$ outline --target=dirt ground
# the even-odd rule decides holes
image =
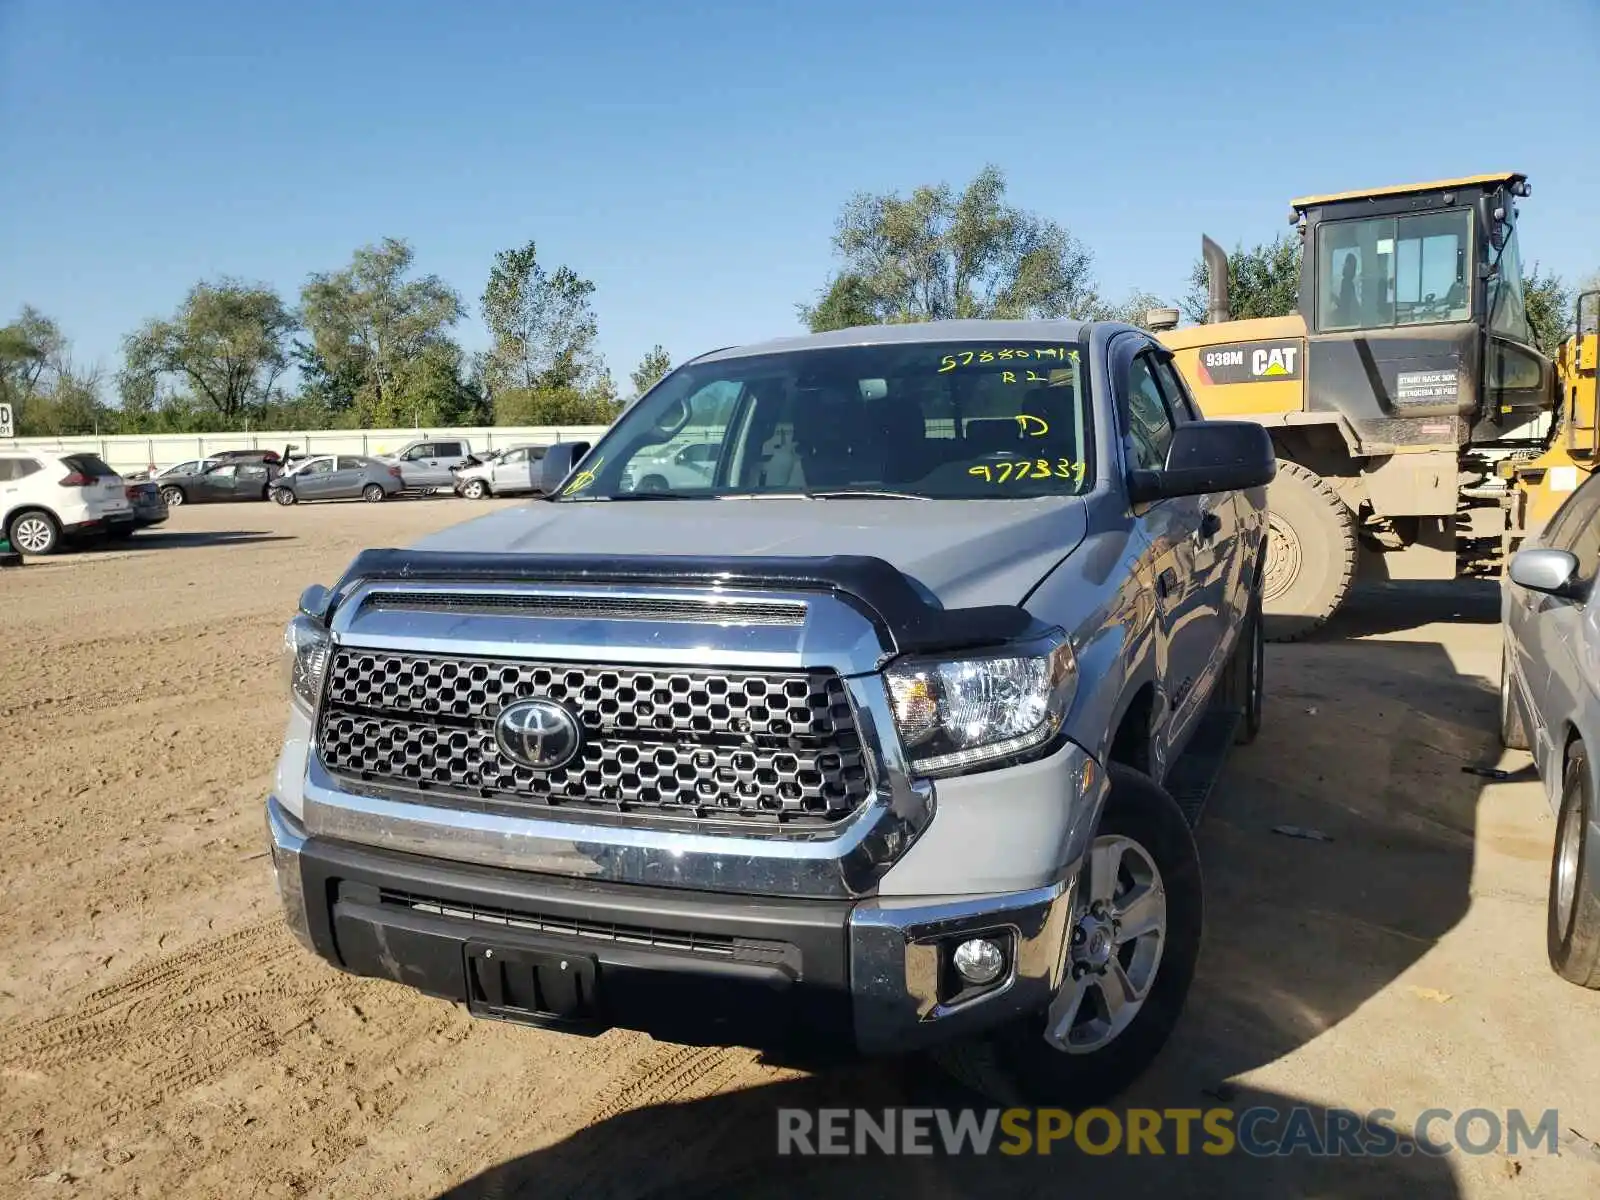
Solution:
[[[1393,1110],[1402,1129],[1425,1108],[1560,1110],[1562,1155],[1398,1155],[1384,1159],[1090,1157],[1074,1152],[1033,1159],[775,1159],[775,1107],[920,1103],[937,1087],[916,1064],[883,1064],[813,1076],[761,1064],[751,1052],[680,1048],[616,1030],[591,1041],[485,1022],[393,984],[345,977],[302,951],[282,929],[263,846],[262,803],[285,712],[277,660],[279,631],[305,583],[330,580],[360,547],[404,542],[472,514],[463,501],[282,508],[265,505],[188,508],[129,546],[80,552],[0,575],[0,1196],[540,1196],[1064,1196],[1106,1184],[1178,1195],[1577,1196],[1600,1194],[1600,1028],[1600,996],[1561,982],[1544,963],[1544,897],[1554,822],[1522,755],[1504,756],[1513,779],[1491,783],[1460,768],[1501,761],[1494,735],[1499,632],[1492,587],[1367,595],[1315,642],[1270,650],[1267,729],[1230,763],[1200,838],[1208,889],[1207,942],[1190,1007],[1163,1059],[1120,1103],[1164,1108],[1269,1105]],[[1325,832],[1333,841],[1295,840],[1270,832],[1284,822]]]

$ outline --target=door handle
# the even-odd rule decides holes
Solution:
[[[1164,599],[1168,598],[1178,588],[1178,577],[1176,572],[1173,568],[1169,567],[1162,570],[1158,576],[1156,583],[1157,598]]]

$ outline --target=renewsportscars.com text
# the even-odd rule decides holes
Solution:
[[[1553,1109],[1534,1114],[1518,1109],[1424,1109],[1401,1130],[1395,1111],[1258,1107],[1243,1108],[1089,1109],[1077,1114],[1061,1109],[778,1109],[777,1114],[779,1155],[1048,1155],[1054,1153],[1157,1155],[1364,1157],[1508,1153],[1558,1153],[1559,1114]]]

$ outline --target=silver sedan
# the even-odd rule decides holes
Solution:
[[[1537,542],[1513,556],[1503,591],[1504,646],[1501,691],[1501,737],[1506,747],[1530,750],[1558,819],[1548,905],[1547,942],[1550,964],[1566,980],[1600,989],[1600,789],[1600,596],[1594,595],[1594,581],[1600,569],[1600,473],[1590,477],[1557,512]]]

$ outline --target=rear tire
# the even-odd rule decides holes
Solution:
[[[42,557],[58,552],[61,544],[61,529],[55,518],[46,512],[35,510],[20,513],[13,517],[7,530],[7,537],[13,550],[27,556]]]
[[[1508,650],[1503,646],[1499,696],[1500,706],[1500,738],[1502,746],[1508,749],[1525,751],[1529,749],[1529,741],[1520,705],[1516,697],[1510,669],[1510,660]]]
[[[363,488],[362,495],[363,500],[369,503],[376,503],[385,500],[385,492],[381,485],[375,484],[368,484]]]
[[[1547,946],[1550,965],[1562,978],[1581,986],[1600,989],[1600,833],[1594,829],[1595,800],[1586,751],[1581,741],[1569,751],[1558,818],[1548,901]]]
[[[1203,893],[1198,853],[1191,829],[1173,798],[1146,775],[1115,762],[1108,767],[1111,791],[1075,893],[1066,968],[1057,999],[1062,1008],[1057,1029],[1071,1051],[1044,1037],[1051,1017],[1046,1012],[1017,1020],[989,1035],[982,1090],[1002,1092],[996,1099],[1080,1109],[1106,1101],[1134,1083],[1164,1046],[1183,1009],[1198,959],[1203,930]],[[1097,893],[1111,896],[1108,910],[1122,921],[1113,937],[1110,963],[1121,963],[1123,977],[1145,987],[1130,1020],[1119,1029],[1100,998],[1106,994],[1096,979],[1112,979],[1111,964],[1102,972],[1078,961],[1093,950],[1094,934],[1076,940],[1075,932],[1091,921],[1090,898]],[[1144,905],[1131,906],[1144,888],[1160,910],[1160,934],[1151,965],[1146,935],[1121,942],[1132,913],[1148,916]],[[1115,859],[1115,880],[1096,879],[1096,864]],[[1070,996],[1081,987],[1084,1000],[1069,1012]],[[1074,968],[1082,969],[1088,987],[1074,979]]]
[[[1333,615],[1347,594],[1354,577],[1357,543],[1352,514],[1337,494],[1319,475],[1293,461],[1279,460],[1276,478],[1268,486],[1268,556],[1263,587],[1267,640],[1278,642],[1299,640],[1319,628]]]

